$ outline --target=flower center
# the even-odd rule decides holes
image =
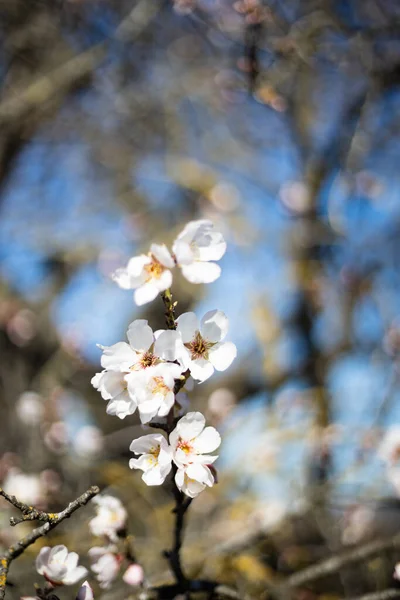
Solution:
[[[153,382],[152,393],[155,394],[160,393],[164,395],[166,395],[170,390],[166,384],[165,385],[164,379],[160,376],[156,376],[158,377],[154,377]]]
[[[160,453],[161,446],[154,447],[156,446],[150,448],[149,453],[150,454],[156,459],[157,459]]]
[[[187,455],[188,455],[193,452],[193,447],[190,443],[190,442],[181,438],[180,438],[177,445],[177,449],[179,449],[185,453]]]
[[[159,279],[166,268],[152,255],[150,253],[151,262],[143,267],[147,275],[146,280],[147,283],[153,279]]]
[[[159,362],[159,358],[151,352],[147,351],[142,353],[138,361],[130,367],[130,371],[136,371],[147,368],[153,366]]]
[[[194,338],[191,342],[185,344],[191,353],[193,359],[202,358],[208,359],[208,350],[212,347],[213,343],[206,340],[202,337],[199,331],[197,331]]]

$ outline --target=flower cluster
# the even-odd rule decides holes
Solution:
[[[94,572],[100,588],[107,590],[118,576],[124,561],[124,553],[120,551],[117,544],[120,539],[126,539],[126,531],[127,511],[119,499],[110,495],[101,495],[93,498],[92,502],[96,508],[96,515],[89,523],[89,528],[92,534],[103,539],[105,543],[104,546],[94,546],[89,549],[88,554],[91,561],[91,570]],[[143,581],[144,576],[142,567],[131,560],[129,565],[123,576],[123,580],[130,585],[135,586],[140,585]]]
[[[215,451],[222,441],[219,434],[214,427],[205,427],[205,418],[200,412],[190,412],[179,420],[175,428],[169,435],[169,441],[161,434],[151,434],[138,438],[131,443],[130,450],[141,456],[130,460],[129,466],[134,469],[139,469],[143,471],[142,479],[149,485],[161,485],[172,469],[172,462],[176,467],[175,482],[179,490],[192,498],[196,496],[207,487],[211,487],[215,480],[211,464],[219,457],[208,453]]]
[[[187,224],[183,230],[177,237],[172,246],[172,254],[165,245],[151,244],[149,253],[136,256],[130,259],[126,267],[118,269],[113,275],[113,279],[122,289],[135,289],[134,298],[137,305],[142,305],[152,301],[162,292],[171,287],[173,278],[171,270],[176,266],[180,267],[184,276],[189,282],[197,284],[214,282],[220,275],[221,269],[214,261],[220,260],[226,251],[226,243],[221,233],[214,231],[212,222],[205,220],[197,220]]]
[[[194,312],[186,312],[175,319],[174,307],[169,289],[172,282],[171,269],[176,265],[181,268],[183,274],[191,283],[209,283],[220,277],[221,269],[214,261],[219,260],[226,251],[226,244],[221,233],[214,231],[211,221],[199,220],[188,223],[173,243],[172,253],[163,245],[152,244],[149,254],[131,258],[126,269],[119,269],[114,275],[115,281],[123,288],[134,288],[136,304],[143,304],[152,300],[161,292],[167,309],[167,330],[153,331],[146,320],[139,319],[132,322],[127,329],[127,342],[119,342],[111,346],[102,346],[101,365],[103,369],[93,377],[92,384],[107,402],[106,412],[123,419],[137,410],[142,424],[147,424],[157,417],[156,427],[167,417],[166,424],[160,427],[168,434],[155,433],[143,436],[133,441],[129,449],[139,456],[130,460],[130,468],[143,470],[142,479],[149,485],[161,485],[173,468],[177,488],[192,498],[215,483],[215,471],[212,465],[217,457],[209,454],[219,447],[221,439],[214,427],[205,427],[205,417],[200,412],[190,412],[178,420],[182,413],[182,405],[178,404],[177,396],[189,377],[200,383],[211,377],[215,370],[224,372],[236,357],[236,346],[231,342],[225,341],[229,325],[227,316],[220,310],[208,311],[200,321]],[[115,542],[115,538],[108,534],[109,541]]]
[[[236,355],[236,346],[231,342],[224,342],[228,327],[228,319],[222,311],[214,310],[206,313],[200,323],[193,312],[183,313],[177,320],[177,329],[158,331],[154,333],[146,320],[136,320],[130,324],[127,333],[128,343],[120,342],[108,347],[102,346],[101,364],[104,370],[92,377],[92,384],[108,402],[106,410],[108,414],[117,416],[122,419],[138,410],[142,424],[149,423],[153,417],[162,417],[168,415],[175,401],[174,389],[176,381],[185,380],[189,373],[196,381],[203,382],[213,374],[214,370],[223,371],[229,367]]]

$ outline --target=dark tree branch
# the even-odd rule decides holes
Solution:
[[[4,554],[0,558],[0,600],[4,600],[8,573],[11,563],[39,538],[44,536],[63,521],[71,516],[75,511],[84,506],[95,496],[99,493],[100,489],[96,486],[92,486],[87,491],[72,502],[65,509],[59,513],[48,513],[46,522],[28,534],[23,538],[8,548]],[[41,517],[39,520],[43,520],[43,513],[18,501],[15,497],[10,496],[0,489],[0,495],[23,512],[27,508]]]

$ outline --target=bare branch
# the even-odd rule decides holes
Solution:
[[[48,521],[28,534],[23,538],[8,548],[8,549],[0,558],[0,600],[4,600],[8,573],[11,562],[19,556],[31,545],[38,539],[44,536],[63,521],[71,516],[75,511],[84,506],[95,496],[101,491],[97,486],[93,486],[72,502],[60,513],[47,513]],[[22,507],[27,507],[23,503],[19,502],[16,498],[7,494],[1,489],[1,495],[12,504],[23,511]],[[31,506],[32,512],[35,510]],[[37,511],[39,515],[42,512]]]

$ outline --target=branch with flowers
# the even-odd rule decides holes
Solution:
[[[141,423],[161,430],[161,433],[150,433],[132,441],[129,449],[137,456],[129,461],[130,468],[141,470],[143,481],[150,486],[162,485],[170,477],[175,504],[175,523],[172,549],[164,552],[176,581],[169,592],[184,593],[192,589],[214,589],[215,584],[208,582],[189,582],[182,566],[181,552],[185,515],[193,499],[216,482],[216,472],[213,464],[218,456],[211,454],[220,446],[221,438],[215,427],[206,426],[205,417],[199,412],[191,411],[184,415],[181,400],[181,392],[190,377],[200,384],[210,378],[215,370],[223,371],[229,367],[236,356],[236,348],[233,343],[224,341],[228,331],[228,317],[220,310],[208,311],[201,320],[191,311],[176,317],[175,310],[177,305],[170,290],[173,279],[172,270],[177,266],[189,282],[197,284],[211,283],[221,275],[221,268],[216,262],[225,254],[226,244],[222,234],[216,231],[209,220],[189,222],[173,243],[172,252],[163,244],[151,244],[149,253],[131,258],[126,267],[117,270],[113,278],[122,289],[134,289],[134,300],[139,306],[150,302],[160,295],[164,301],[166,329],[154,332],[146,320],[135,320],[129,325],[127,333],[128,343],[120,342],[108,347],[100,346],[103,352],[101,359],[102,371],[93,376],[92,383],[107,403],[106,413],[123,419],[138,411]]]

